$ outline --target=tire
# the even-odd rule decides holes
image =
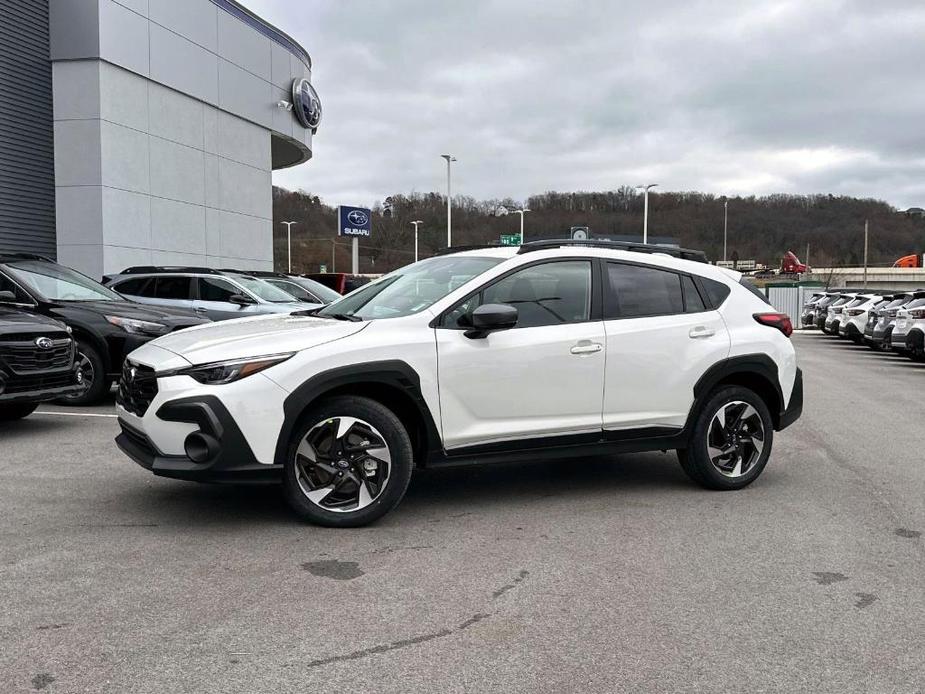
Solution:
[[[752,390],[739,386],[722,386],[711,394],[695,417],[688,448],[677,451],[681,467],[692,480],[705,488],[717,490],[735,490],[744,488],[760,476],[769,458],[773,442],[773,423],[767,406],[762,398]],[[735,427],[735,433],[728,446],[720,447],[723,430],[713,419],[726,407],[725,419],[727,430],[732,430],[738,415],[739,423],[745,428]],[[717,465],[711,457],[711,451],[719,451],[729,449],[729,454],[719,456]],[[712,441],[713,447],[707,450]]]
[[[84,382],[88,385],[83,391],[75,395],[59,399],[58,404],[76,406],[92,404],[100,401],[110,388],[111,383],[107,377],[104,362],[96,347],[87,342],[80,340],[77,345],[77,355],[76,360],[82,364]]]
[[[0,422],[6,422],[19,420],[28,416],[38,407],[38,403],[11,403],[0,405]]]
[[[413,470],[413,449],[407,431],[393,412],[378,402],[364,397],[336,396],[313,405],[296,429],[288,447],[283,472],[284,493],[288,503],[302,520],[328,527],[358,527],[374,522],[394,508],[404,496]]]

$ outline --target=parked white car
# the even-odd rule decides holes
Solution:
[[[870,310],[880,302],[882,298],[880,294],[860,293],[842,307],[838,317],[838,335],[847,338],[857,344],[862,344],[864,340],[864,334],[867,324]]]
[[[893,350],[911,357],[916,360],[921,360],[925,359],[922,336],[925,331],[925,292],[915,292],[912,299],[897,310],[896,317],[890,337],[890,345]]]
[[[593,242],[550,241],[445,254],[397,270],[316,311],[234,320],[164,336],[129,355],[116,405],[122,430],[116,441],[125,453],[156,475],[192,480],[281,479],[290,505],[304,519],[329,526],[355,526],[371,522],[393,508],[403,496],[414,466],[568,457],[613,452],[676,449],[685,472],[697,483],[713,489],[741,489],[759,477],[769,458],[774,434],[798,419],[802,409],[802,378],[789,338],[793,326],[736,272],[693,261],[703,254],[665,247]]]

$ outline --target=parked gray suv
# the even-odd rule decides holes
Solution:
[[[290,294],[258,277],[241,272],[198,267],[168,267],[139,266],[127,268],[120,274],[104,278],[104,283],[118,293],[141,303],[189,309],[214,321],[272,313],[289,313],[322,306],[299,301]]]

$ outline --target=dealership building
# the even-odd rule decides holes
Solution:
[[[306,162],[312,155],[312,136],[320,121],[321,105],[311,85],[311,57],[298,43],[233,0],[0,0],[0,252],[27,252],[53,257],[96,278],[131,265],[174,264],[273,269],[272,171]]]

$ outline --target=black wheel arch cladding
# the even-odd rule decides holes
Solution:
[[[438,450],[442,448],[442,442],[432,414],[422,394],[419,375],[410,365],[401,360],[385,360],[333,368],[314,375],[290,393],[284,401],[284,420],[275,449],[275,462],[281,464],[285,461],[292,436],[311,405],[328,395],[344,393],[364,396],[363,388],[378,387],[382,393],[392,393],[412,404],[414,417],[421,424],[423,440],[419,442],[424,450]],[[383,406],[389,407],[390,402],[380,402]],[[408,431],[410,437],[416,433]]]

